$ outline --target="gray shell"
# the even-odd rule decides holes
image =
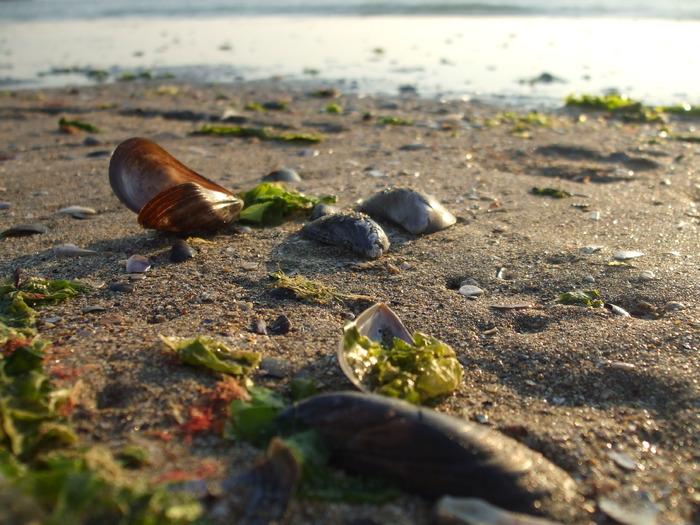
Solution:
[[[390,243],[383,229],[374,221],[365,215],[358,213],[350,213],[346,214],[334,214],[322,216],[308,223],[300,230],[300,234],[305,238],[324,243],[343,247],[359,253],[369,258],[378,258],[389,250]]]
[[[412,188],[388,188],[374,195],[362,204],[361,211],[374,218],[385,219],[398,224],[412,234],[429,234],[446,228],[456,223],[456,217],[446,209],[432,196]]]

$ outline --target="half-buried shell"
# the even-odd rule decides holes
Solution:
[[[429,234],[446,228],[453,225],[456,221],[456,217],[444,207],[432,196],[413,188],[387,188],[371,197],[362,204],[361,211],[375,218],[388,220],[399,225],[412,234]]]
[[[144,138],[135,137],[122,142],[116,149],[110,161],[109,176],[112,189],[122,203],[138,214],[138,222],[142,227],[177,232],[182,232],[201,229],[209,230],[222,228],[238,218],[244,202],[229,191],[195,172],[183,164],[154,142]]]
[[[445,495],[480,498],[505,509],[526,514],[543,515],[569,523],[582,522],[581,498],[574,481],[566,472],[523,444],[491,428],[399,400],[371,394],[341,392],[315,396],[287,408],[277,416],[277,423],[295,432],[307,426],[318,430],[327,440],[332,450],[331,463],[355,473],[383,476],[393,481],[404,490],[433,500]]]
[[[389,250],[390,243],[382,227],[363,213],[348,213],[346,214],[332,214],[322,216],[308,223],[300,230],[300,234],[308,239],[349,249],[372,259],[378,258]]]

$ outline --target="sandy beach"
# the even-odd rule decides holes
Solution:
[[[215,432],[182,432],[192,410],[221,378],[220,374],[182,364],[159,337],[189,338],[204,335],[262,355],[264,362],[251,377],[255,384],[284,392],[293,376],[315,379],[322,393],[353,389],[337,365],[335,353],[344,325],[368,306],[363,302],[320,304],[270,294],[270,273],[283,268],[348,294],[358,294],[388,304],[411,330],[432,334],[455,349],[465,376],[459,389],[436,406],[437,410],[483,424],[517,439],[572,475],[584,502],[577,523],[611,523],[612,507],[631,523],[694,523],[700,518],[699,435],[700,318],[698,314],[700,163],[696,118],[665,114],[665,122],[634,123],[606,113],[567,108],[547,110],[537,122],[525,113],[481,103],[348,95],[328,100],[310,95],[310,87],[278,82],[202,85],[153,80],[93,87],[7,91],[0,97],[0,199],[11,205],[0,213],[0,231],[26,222],[47,225],[48,233],[3,238],[0,271],[4,277],[19,268],[27,275],[84,281],[94,289],[61,304],[40,309],[39,335],[52,343],[45,365],[57,387],[73,388],[75,404],[69,416],[83,446],[104,448],[116,453],[131,444],[147,449],[151,460],[135,473],[155,482],[178,470],[192,479],[217,480],[245,471],[262,452],[249,444],[227,441]],[[296,214],[278,226],[196,234],[194,259],[173,264],[167,255],[177,235],[144,229],[113,193],[108,180],[109,155],[121,141],[138,136],[152,139],[189,167],[236,193],[250,189],[275,168],[295,169],[303,179],[287,186],[309,195],[338,195],[338,207],[347,211],[387,186],[414,186],[434,196],[459,219],[453,227],[428,235],[412,235],[382,221],[391,242],[389,253],[375,260],[298,236],[308,217]],[[406,494],[382,506],[293,499],[285,523],[430,523],[431,503]],[[256,139],[192,134],[226,116],[251,127],[324,136],[317,144],[290,144]],[[560,293],[595,288],[603,301],[631,314],[560,304]],[[130,280],[123,261],[135,253],[151,258],[153,266],[141,280]],[[271,323],[281,315],[288,316],[292,329],[280,335],[256,334],[256,322]],[[61,242],[96,251],[93,256],[60,259],[53,250]],[[72,204],[94,208],[97,214],[85,221],[55,212]],[[102,132],[60,132],[59,118],[93,124]],[[459,293],[460,283],[471,279],[485,292],[473,300]],[[572,196],[561,199],[533,193],[533,187],[562,189]],[[256,111],[248,104],[284,103],[281,110]],[[644,254],[620,264],[621,251],[636,251]],[[381,115],[411,122],[402,126],[382,123]],[[342,108],[340,115],[327,112],[330,102]]]

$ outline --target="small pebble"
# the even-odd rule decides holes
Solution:
[[[321,202],[316,204],[313,208],[309,218],[312,221],[322,216],[333,214],[339,211],[337,207]]]
[[[60,321],[61,319],[62,318],[57,316],[55,317],[51,317],[44,319],[44,321],[45,323],[54,324]]]
[[[258,266],[258,263],[254,262],[245,262],[241,264],[241,268],[247,271],[251,271],[255,270]]]
[[[7,210],[11,208],[11,203],[7,202],[0,202],[0,210]]]
[[[655,279],[656,277],[653,271],[646,270],[641,272],[639,277],[640,281],[647,282]]]
[[[609,364],[610,368],[626,371],[631,371],[635,369],[636,367],[634,364],[630,363],[621,362],[617,361],[618,362],[612,362]]]
[[[251,328],[252,332],[261,335],[267,335],[268,331],[267,330],[267,326],[264,320],[258,318],[253,321]]]
[[[286,315],[282,314],[283,315],[278,316],[276,320],[268,327],[268,332],[273,335],[283,335],[288,333],[292,328],[292,324],[290,319]]]
[[[678,311],[683,310],[687,307],[684,303],[676,301],[671,301],[667,303],[665,307],[666,311]]]
[[[459,287],[459,293],[468,297],[475,297],[483,294],[484,290],[476,286],[467,284]]]
[[[583,280],[584,282],[592,284],[596,282],[596,279],[592,276],[585,276]]]
[[[264,358],[261,362],[260,369],[265,372],[269,376],[281,379],[286,377],[292,373],[292,364],[287,360],[275,358]]]
[[[182,262],[194,257],[196,253],[195,249],[191,246],[184,240],[178,239],[173,245],[169,253],[169,259],[173,262],[177,263]]]
[[[95,209],[88,207],[73,205],[60,209],[55,213],[60,214],[70,215],[75,218],[81,219],[85,219],[89,218],[97,213]]]
[[[300,182],[302,179],[300,175],[296,171],[292,169],[280,169],[273,171],[263,177],[262,181],[285,182]]]
[[[658,521],[657,517],[659,513],[658,509],[647,493],[639,491],[633,491],[628,494],[624,494],[615,493],[602,497],[598,501],[598,506],[605,514],[617,522],[623,525],[656,525]]]
[[[603,246],[597,245],[588,245],[590,246],[585,246],[580,248],[580,252],[584,254],[592,254],[597,252],[603,249]]]
[[[111,291],[121,293],[133,293],[135,289],[134,285],[130,283],[120,282],[115,283],[111,283],[107,288]]]

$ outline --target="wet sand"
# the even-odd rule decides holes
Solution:
[[[1,199],[12,204],[0,217],[0,228],[37,221],[51,228],[48,234],[2,239],[2,275],[20,268],[28,275],[83,280],[96,288],[67,302],[40,310],[39,335],[53,343],[46,365],[57,385],[76,388],[72,420],[83,445],[100,445],[117,452],[127,443],[145,447],[153,460],[140,474],[154,480],[177,469],[214,480],[246,469],[260,452],[250,445],[229,443],[211,432],[185,436],[181,430],[195,406],[221,377],[180,363],[158,338],[207,335],[233,347],[260,352],[266,361],[252,377],[255,383],[282,391],[294,376],[317,379],[322,392],[350,389],[333,355],[344,324],[367,305],[360,303],[318,305],[269,295],[269,273],[282,267],[346,293],[366,295],[390,305],[411,330],[429,333],[453,346],[465,370],[461,388],[436,408],[507,433],[549,458],[576,479],[591,523],[607,523],[597,503],[652,500],[659,511],[658,522],[688,523],[698,519],[699,391],[698,243],[700,163],[697,144],[665,138],[661,124],[635,124],[569,109],[548,112],[552,124],[514,133],[512,123],[496,121],[503,110],[486,104],[347,96],[332,101],[345,108],[341,116],[322,112],[330,101],[309,96],[307,89],[274,83],[206,86],[150,83],[89,88],[6,92],[0,100]],[[304,180],[289,186],[312,195],[335,194],[346,211],[388,185],[412,185],[432,194],[459,218],[455,227],[429,235],[416,237],[385,223],[392,250],[376,261],[299,237],[305,218],[299,215],[276,227],[200,235],[195,258],[185,263],[170,263],[167,253],[177,236],[140,229],[135,216],[111,192],[107,174],[110,152],[123,140],[135,136],[151,138],[188,166],[235,192],[250,189],[275,168],[294,168]],[[381,507],[294,500],[286,523],[347,523],[364,517],[378,523],[427,523],[430,505],[417,497],[403,496]],[[326,140],[316,145],[295,145],[249,139],[189,135],[210,118],[220,118],[227,110],[247,119],[245,125],[324,134]],[[627,310],[632,317],[559,303],[558,295],[576,289],[598,289],[602,300]],[[110,284],[128,281],[123,261],[134,253],[152,258],[153,268],[125,294],[110,290]],[[259,335],[250,328],[258,318],[270,323],[281,314],[291,319],[292,331],[282,335]],[[99,126],[103,133],[62,134],[57,127],[60,116]],[[57,259],[52,248],[62,242],[97,251],[98,256]],[[92,206],[98,214],[84,221],[55,213],[68,205]],[[692,135],[698,121],[673,118],[665,125],[669,134]],[[287,101],[287,111],[245,111],[248,102]],[[473,301],[458,293],[459,283],[471,278],[486,292]],[[413,125],[394,126],[363,118],[366,113],[412,119]],[[574,195],[566,200],[532,194],[532,187],[558,187]],[[628,266],[610,264],[621,249],[644,252]],[[500,310],[499,305],[528,305],[527,309]]]

